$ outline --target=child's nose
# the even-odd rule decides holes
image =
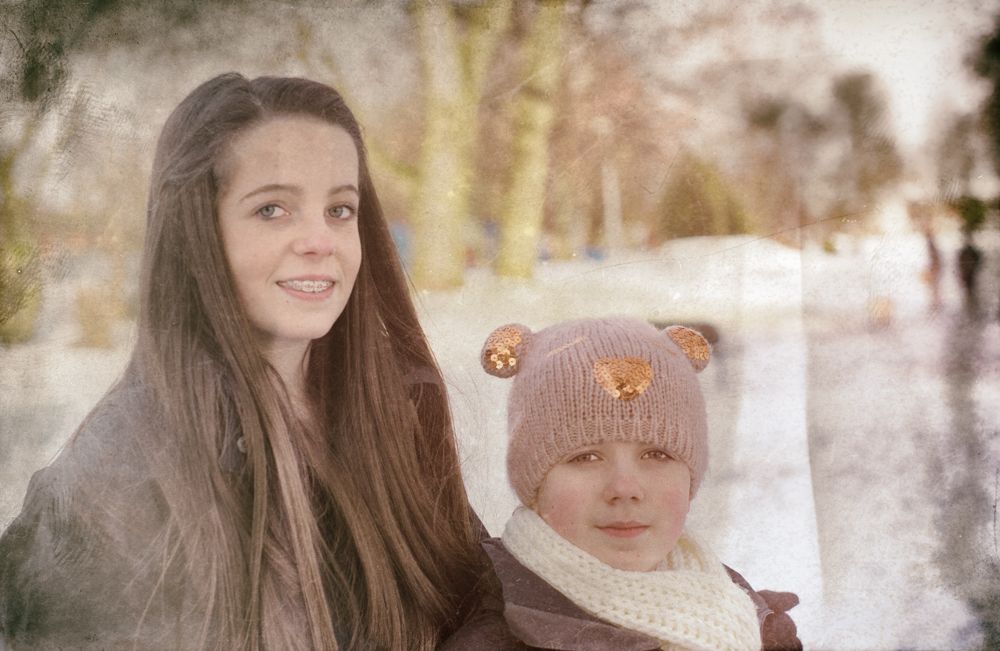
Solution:
[[[644,498],[644,491],[641,483],[637,475],[632,469],[624,468],[616,468],[606,485],[605,490],[605,497],[609,502],[626,501],[638,501]]]

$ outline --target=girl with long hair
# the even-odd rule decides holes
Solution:
[[[82,424],[55,462],[34,475],[21,513],[0,539],[0,631],[13,648],[200,648],[433,649],[467,613],[483,563],[477,544],[481,528],[466,499],[442,380],[417,319],[372,181],[358,123],[335,90],[314,81],[224,74],[200,85],[171,113],[158,142],[151,180],[142,268],[137,342],[126,372]]]

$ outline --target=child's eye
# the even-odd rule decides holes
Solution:
[[[649,459],[663,461],[674,459],[668,453],[662,450],[658,449],[652,449],[645,451],[642,455],[641,459]]]
[[[592,452],[584,452],[579,454],[575,455],[567,460],[567,463],[583,463],[600,460],[600,457],[596,453]]]
[[[346,220],[351,218],[356,214],[356,210],[353,206],[345,204],[334,206],[328,210],[329,215],[335,219],[340,220]]]
[[[288,212],[276,204],[267,204],[256,210],[255,213],[256,214],[265,220],[271,220],[284,215],[288,214]]]

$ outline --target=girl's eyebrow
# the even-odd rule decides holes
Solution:
[[[241,202],[259,194],[276,191],[284,191],[296,194],[301,194],[303,189],[299,186],[290,184],[273,183],[262,186],[251,191],[239,199]],[[327,196],[331,196],[346,192],[352,192],[356,195],[360,195],[358,189],[352,184],[344,184],[330,189]]]

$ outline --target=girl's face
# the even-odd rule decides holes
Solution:
[[[571,543],[608,565],[621,570],[648,571],[655,569],[673,548],[682,532],[689,506],[690,472],[685,464],[670,457],[664,450],[648,444],[632,442],[605,442],[575,450],[549,470],[540,487],[534,509],[554,530]]]
[[[344,129],[312,117],[291,115],[270,118],[235,137],[220,165],[221,186],[218,201],[218,218],[225,254],[241,300],[266,352],[305,352],[310,341],[325,336],[344,309],[355,282],[362,255],[358,228],[359,184],[359,165],[356,145]]]

